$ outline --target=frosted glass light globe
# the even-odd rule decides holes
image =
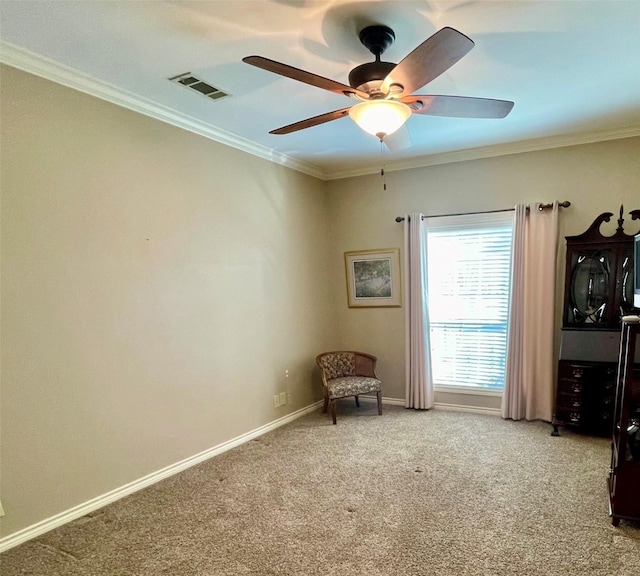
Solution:
[[[391,100],[371,100],[357,104],[349,109],[349,115],[362,129],[370,134],[377,136],[382,140],[385,136],[391,134],[396,131],[404,124],[411,114],[411,109],[407,105],[397,101]]]

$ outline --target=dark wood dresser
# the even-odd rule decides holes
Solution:
[[[610,513],[613,525],[617,526],[621,519],[640,520],[640,379],[637,379],[637,367],[634,369],[634,357],[640,347],[640,316],[627,316],[623,322],[621,347],[619,361],[612,433],[612,449],[611,466],[608,481]]]
[[[615,401],[616,380],[617,364],[610,362],[595,362],[568,360],[559,360],[554,426],[556,434],[558,424],[574,426],[582,429],[583,431],[598,435],[607,435],[611,434]]]

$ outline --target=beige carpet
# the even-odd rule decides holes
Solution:
[[[417,412],[385,405],[383,417],[376,416],[374,404],[365,404],[357,411],[349,402],[339,407],[338,426],[332,426],[328,417],[315,413],[7,552],[0,556],[1,576],[28,575],[56,576],[263,575],[371,576],[450,575],[638,576],[640,572],[640,525],[623,521],[616,529],[609,522],[605,481],[609,465],[609,440],[578,436],[563,430],[560,438],[550,437],[551,427],[543,423],[515,423],[495,417],[443,411]]]

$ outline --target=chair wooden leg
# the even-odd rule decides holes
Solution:
[[[333,424],[335,425],[337,424],[336,417],[336,400],[334,399],[330,401],[331,409],[331,413]]]
[[[324,398],[324,402],[323,406],[322,413],[327,413],[328,406],[329,402],[329,399],[328,394],[326,389],[324,389],[323,394]]]
[[[378,414],[381,415],[382,415],[382,402],[381,391],[379,391],[377,392],[377,396]]]
[[[360,406],[359,398],[358,395],[355,395],[355,402],[357,407],[359,408]]]

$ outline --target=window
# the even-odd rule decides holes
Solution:
[[[428,274],[428,298],[433,382],[436,388],[463,391],[500,391],[504,388],[510,289],[511,249],[513,218],[511,211],[502,213],[445,217],[429,220],[427,226]]]

